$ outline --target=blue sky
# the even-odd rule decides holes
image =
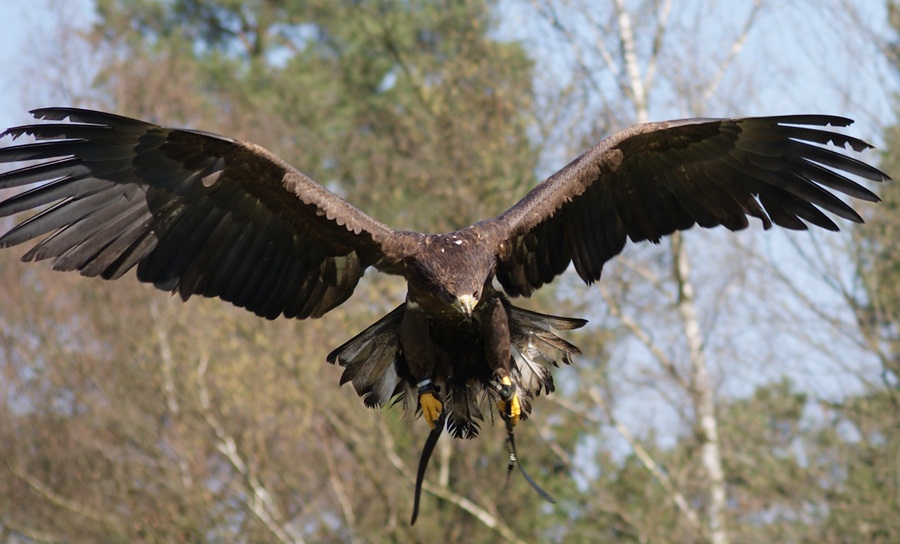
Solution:
[[[34,52],[37,47],[51,46],[61,17],[65,17],[80,27],[87,28],[90,23],[92,6],[90,0],[2,0],[0,4],[0,66],[5,67],[0,72],[0,93],[5,99],[0,101],[0,127],[4,128],[28,121],[27,108],[50,105],[30,101],[27,97],[41,94],[36,86],[42,83],[34,80],[33,73],[40,69],[35,62]]]
[[[890,98],[898,89],[898,81],[892,70],[873,59],[876,55],[874,45],[862,42],[868,39],[864,33],[848,31],[848,27],[858,24],[868,28],[876,41],[888,39],[886,12],[882,1],[865,0],[850,4],[858,11],[858,22],[844,16],[843,9],[822,7],[839,2],[793,2],[769,5],[755,24],[754,31],[743,55],[754,60],[754,77],[778,78],[782,85],[765,85],[763,93],[740,111],[710,112],[719,115],[747,115],[815,111],[844,114],[856,118],[859,123],[854,131],[877,141],[878,125],[892,115]],[[37,50],[53,46],[55,29],[63,16],[69,23],[85,29],[90,23],[92,4],[91,0],[3,0],[0,4],[0,67],[0,92],[6,99],[0,102],[0,128],[27,121],[26,108],[51,105],[40,102],[40,87],[29,89],[27,85],[39,85],[34,75],[42,70],[35,55]],[[505,32],[516,37],[528,32],[533,14],[526,9],[518,19],[515,10],[503,8],[507,22]],[[711,2],[711,9],[737,9],[750,3],[744,0],[736,0],[723,4]],[[765,59],[760,50],[775,51],[778,58]],[[683,5],[690,10],[693,3],[689,2]],[[845,89],[837,89],[836,81]]]

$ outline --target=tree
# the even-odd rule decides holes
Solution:
[[[503,431],[486,426],[479,442],[441,442],[426,481],[424,511],[416,527],[408,527],[414,466],[424,438],[422,423],[403,419],[398,409],[366,413],[352,390],[335,387],[341,371],[322,364],[326,351],[399,303],[400,283],[379,277],[365,278],[350,304],[319,321],[267,323],[215,301],[191,300],[184,306],[132,281],[103,284],[15,263],[16,252],[0,252],[0,328],[2,332],[0,528],[9,541],[431,541],[437,533],[444,541],[842,541],[895,536],[891,499],[892,413],[890,392],[877,387],[830,402],[783,378],[785,336],[805,354],[811,343],[788,326],[807,292],[776,281],[768,263],[754,255],[756,237],[691,233],[659,247],[634,247],[609,267],[601,284],[576,299],[569,278],[538,294],[593,320],[589,329],[569,338],[585,352],[575,366],[555,373],[559,392],[536,403],[537,416],[519,428],[519,449],[530,471],[561,503],[550,508],[515,477],[505,491]],[[758,29],[777,8],[767,3],[726,4],[654,2],[492,2],[225,0],[97,0],[98,22],[88,35],[69,39],[90,45],[98,68],[90,88],[66,88],[78,47],[55,47],[54,64],[64,76],[45,83],[82,105],[228,134],[261,143],[378,218],[400,228],[446,231],[500,211],[538,179],[611,131],[638,120],[745,110],[749,97],[787,93],[788,66],[765,86],[752,77],[759,64],[776,71],[779,51],[759,52],[759,43],[782,44]],[[851,341],[877,339],[878,353],[888,354],[894,321],[888,270],[875,270],[853,299],[860,326],[843,331]],[[860,279],[893,252],[888,235],[860,243]],[[827,4],[829,16],[852,11],[837,0]],[[832,32],[798,34],[845,37],[841,27]],[[502,40],[514,23],[519,41]]]
[[[135,288],[134,280],[107,284],[55,275],[38,266],[25,275],[7,251],[2,256],[11,299],[4,307],[4,371],[12,377],[6,389],[4,440],[8,490],[0,508],[4,528],[29,538],[75,541],[410,541],[439,531],[449,541],[513,540],[540,525],[534,518],[514,515],[535,508],[537,496],[509,497],[482,484],[487,474],[502,482],[505,458],[500,436],[441,450],[428,484],[425,511],[416,528],[409,528],[413,466],[425,435],[397,412],[367,413],[351,389],[336,390],[340,371],[323,364],[327,350],[398,303],[398,284],[378,277],[359,286],[354,305],[314,323],[266,322],[215,301],[192,300],[182,308],[149,288]],[[383,220],[400,227],[445,231],[494,212],[534,181],[535,154],[526,133],[530,118],[530,62],[519,44],[493,41],[490,6],[484,2],[350,2],[114,1],[97,1],[98,21],[88,38],[103,62],[86,104],[162,122],[216,131],[260,143]],[[441,214],[420,213],[440,198]]]
[[[677,540],[725,542],[789,528],[785,517],[754,516],[732,501],[737,497],[771,495],[784,483],[761,477],[751,482],[733,479],[741,451],[727,449],[731,436],[749,432],[725,406],[733,401],[728,387],[748,388],[730,376],[742,373],[758,385],[759,368],[770,358],[770,367],[789,368],[791,360],[778,346],[808,340],[775,324],[786,306],[805,305],[810,296],[802,289],[789,291],[784,299],[764,260],[759,258],[752,235],[726,236],[715,232],[691,232],[673,237],[659,248],[634,248],[609,266],[592,306],[604,304],[613,318],[607,324],[625,333],[612,347],[612,362],[602,364],[596,373],[580,375],[581,383],[600,383],[594,394],[578,399],[572,409],[606,426],[596,434],[618,431],[679,516],[654,516],[652,523],[632,517],[634,532],[651,541],[662,523]],[[772,17],[774,4],[757,2],[726,6],[700,2],[675,5],[671,2],[530,2],[543,24],[542,33],[558,38],[545,48],[568,62],[565,70],[554,66],[554,77],[565,85],[551,93],[565,102],[552,110],[544,134],[576,133],[565,155],[570,156],[600,135],[631,123],[658,118],[716,114],[721,111],[745,113],[754,96],[788,92],[779,83],[798,79],[771,75],[797,70],[787,63],[801,63],[794,51],[784,51],[786,39],[767,39],[761,34],[760,23]],[[807,36],[803,29],[832,24],[839,26],[838,43],[851,42],[853,31],[867,39],[868,28],[808,20],[799,22],[790,36]],[[694,441],[683,456],[670,456],[654,444],[654,428],[668,429],[668,439]],[[781,444],[760,428],[747,442],[760,441],[774,466]],[[843,23],[858,14],[855,7],[837,1],[822,9]],[[652,406],[662,424],[636,420],[634,394],[646,399],[639,406]],[[803,470],[792,470],[800,487],[810,478]],[[761,49],[767,41],[779,44],[783,51]],[[776,396],[755,399],[760,410]],[[746,49],[756,50],[752,60],[744,63]],[[803,344],[800,355],[820,348]],[[756,72],[752,63],[765,64],[765,71]],[[823,67],[822,74],[837,76]],[[795,501],[790,508],[802,511]]]

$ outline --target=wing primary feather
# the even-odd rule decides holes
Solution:
[[[123,142],[121,136],[109,126],[83,125],[67,123],[44,123],[38,124],[24,125],[10,128],[3,132],[0,137],[11,136],[14,140],[24,135],[30,135],[38,142],[45,143],[49,146],[62,145],[69,141],[75,141],[88,140],[96,144],[110,145]],[[34,144],[22,144],[4,148],[0,153],[0,157],[14,157],[17,149],[33,145]],[[17,159],[7,159],[3,158],[0,162],[12,162],[16,160],[32,160],[27,158]]]
[[[823,126],[846,127],[852,124],[854,120],[840,116],[817,114],[792,114],[788,115],[767,116],[736,119],[735,122],[740,125],[747,123],[754,125],[770,126],[773,125],[804,125]]]
[[[783,173],[788,180],[785,185],[785,189],[799,198],[842,218],[857,223],[862,223],[863,219],[859,214],[844,202],[809,179],[802,174],[795,171],[790,170]]]
[[[779,140],[786,138],[811,142],[823,145],[833,145],[837,147],[849,148],[856,152],[861,152],[867,149],[872,149],[872,145],[858,138],[831,131],[816,129],[805,127],[795,127],[780,125],[774,133]],[[759,138],[758,134],[753,136]]]
[[[102,209],[106,195],[104,191],[79,198],[71,198],[64,200],[32,217],[23,222],[11,230],[0,239],[0,247],[7,247],[19,244],[81,220],[92,213],[98,208]],[[33,255],[33,250],[25,255]]]
[[[0,174],[0,189],[12,188],[62,178],[80,178],[94,175],[99,177],[98,173],[92,170],[76,158],[67,158],[54,161],[37,164]]]
[[[18,194],[0,203],[0,217],[4,217],[43,206],[60,200],[78,195],[83,196],[88,196],[111,187],[113,184],[107,181],[92,177],[74,180],[69,178],[64,178],[38,186]]]
[[[795,215],[789,208],[791,207],[787,202],[794,196],[777,187],[772,187],[770,190],[760,194],[760,201],[774,224],[792,230],[808,230],[808,226]]]
[[[29,252],[29,256],[35,260],[42,260],[56,257],[53,267],[57,270],[71,270],[80,269],[78,265],[67,264],[70,260],[66,254],[74,248],[90,242],[111,223],[115,224],[128,216],[131,207],[127,201],[122,200],[104,208],[88,213],[81,219],[72,222],[58,230],[52,235],[38,244]]]
[[[152,124],[131,118],[109,113],[70,107],[51,107],[31,110],[30,112],[36,119],[55,121],[61,121],[67,118],[73,123],[84,123],[98,126],[95,128],[104,128],[103,125],[107,126],[122,134],[139,134],[156,127]]]
[[[127,215],[122,217],[119,222],[107,225],[104,231],[101,235],[106,241],[96,252],[90,260],[80,269],[83,275],[91,277],[100,275],[105,278],[109,274],[114,274],[114,271],[110,269],[111,265],[119,259],[124,251],[139,237],[145,234],[144,226],[150,215],[140,207],[131,207]]]
[[[740,148],[763,157],[773,157],[782,158],[786,156],[795,156],[873,181],[885,181],[885,175],[879,170],[859,160],[829,148],[822,147],[804,142],[787,139],[776,142],[763,142],[756,140],[742,140],[738,144]]]
[[[874,193],[861,185],[830,169],[800,157],[786,157],[785,161],[788,166],[804,177],[817,183],[825,186],[857,199],[870,202],[877,202],[881,199]]]
[[[133,146],[126,144],[116,144],[110,141],[99,147],[96,142],[83,139],[69,140],[39,141],[34,143],[0,148],[0,162],[11,162],[41,160],[76,156],[83,161],[94,162],[101,162],[120,161],[131,158],[134,154]]]

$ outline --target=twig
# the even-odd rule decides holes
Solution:
[[[221,421],[213,414],[208,389],[205,382],[205,375],[209,361],[208,356],[205,352],[201,354],[197,370],[197,380],[200,406],[205,420],[213,430],[219,441],[214,445],[226,458],[242,477],[250,492],[243,501],[250,510],[281,543],[288,544],[303,544],[304,540],[301,535],[295,533],[289,525],[278,521],[282,517],[270,494],[263,484],[249,467],[240,454],[235,440],[227,431]]]
[[[438,485],[433,484],[426,479],[423,483],[422,489],[435,496],[439,497],[472,515],[487,527],[494,531],[506,541],[512,543],[521,543],[526,542],[523,538],[515,534],[510,527],[501,520],[470,500]],[[387,457],[393,466],[411,482],[414,482],[414,475],[410,468],[404,463],[396,451],[393,438],[384,425],[380,423],[379,428]]]

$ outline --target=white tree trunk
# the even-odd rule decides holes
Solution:
[[[708,515],[708,533],[711,544],[727,544],[729,540],[724,521],[727,498],[715,407],[714,390],[704,355],[701,328],[697,312],[694,288],[690,278],[690,262],[681,233],[675,232],[671,239],[674,277],[678,292],[676,304],[690,363],[690,386],[688,392],[691,398],[701,451],[702,464],[707,477]],[[647,88],[637,61],[636,45],[631,17],[624,4],[624,0],[614,0],[624,65],[628,83],[628,94],[633,104],[638,122],[645,122],[649,120]],[[647,64],[647,78],[655,71],[656,57],[651,56]],[[736,42],[738,51],[743,43],[743,37]],[[665,28],[665,21],[661,19],[659,29]]]
[[[710,377],[704,354],[701,330],[695,302],[695,293],[690,278],[690,264],[682,235],[676,232],[671,239],[674,274],[678,288],[677,307],[690,361],[690,387],[689,391],[699,432],[697,437],[701,447],[701,459],[707,478],[709,534],[712,544],[727,544],[729,540],[724,521],[727,497],[718,430],[718,422],[715,409],[714,386]]]

